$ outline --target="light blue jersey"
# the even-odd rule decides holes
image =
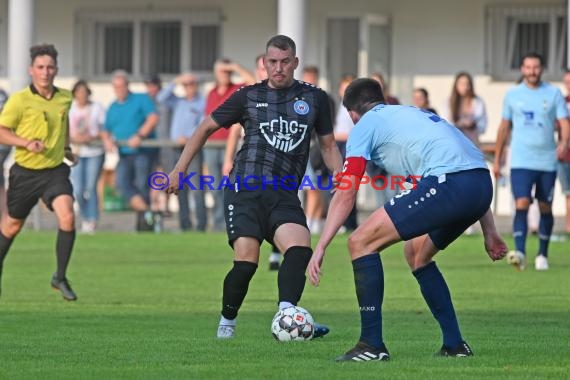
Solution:
[[[511,121],[512,125],[511,150],[511,168],[545,171],[555,171],[557,167],[556,146],[554,135],[556,120],[569,117],[564,98],[559,89],[549,84],[542,82],[538,88],[534,89],[528,87],[523,82],[508,91],[504,100],[502,118]]]
[[[487,169],[483,154],[461,131],[436,115],[411,106],[389,105],[378,105],[366,113],[355,126],[348,137],[346,157],[362,157],[373,162],[377,165],[385,168],[388,173],[395,175],[426,177],[432,175],[436,176],[473,169],[482,168]]]

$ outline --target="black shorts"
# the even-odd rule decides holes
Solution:
[[[237,192],[227,187],[224,190],[224,211],[229,244],[233,247],[233,242],[239,237],[254,237],[261,243],[265,240],[272,244],[275,231],[281,225],[287,223],[293,223],[301,225],[307,228],[306,217],[299,200],[296,190],[292,191],[280,189],[271,189],[245,190],[241,189]]]
[[[69,179],[70,167],[63,163],[55,168],[34,170],[25,168],[15,163],[10,169],[9,176],[9,186],[7,192],[7,201],[8,213],[12,218],[19,219],[25,219],[41,197],[48,208],[53,212],[52,203],[55,198],[60,195],[69,195],[73,197],[73,191],[71,183]]]

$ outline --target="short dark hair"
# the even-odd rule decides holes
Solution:
[[[423,94],[423,95],[426,99],[426,101],[429,97],[429,94],[427,90],[425,88],[422,87],[418,88],[417,88],[413,90],[421,93]]]
[[[80,79],[74,84],[71,91],[74,97],[77,91],[80,87],[84,87],[86,90],[89,97],[92,93],[90,88],[85,80]]]
[[[385,100],[380,83],[375,80],[367,78],[359,78],[350,83],[345,92],[343,100],[343,105],[350,111],[354,111],[361,115],[363,115],[374,106],[381,103],[385,103]]]
[[[30,48],[30,52],[31,64],[33,64],[36,58],[39,56],[47,55],[51,57],[54,61],[57,66],[57,61],[58,53],[53,44],[41,44],[39,45],[35,45]]]
[[[266,52],[269,47],[275,47],[281,50],[286,50],[290,49],[294,56],[296,56],[296,45],[294,41],[289,37],[284,35],[276,35],[269,40],[266,45]]]
[[[146,76],[145,75],[144,82],[146,84],[153,84],[159,87],[161,87],[162,83],[161,79],[159,75],[155,73],[153,73]]]
[[[521,58],[520,65],[522,66],[524,63],[525,59],[529,58],[532,59],[538,59],[541,66],[541,67],[544,66],[544,59],[542,55],[536,52],[528,52]]]

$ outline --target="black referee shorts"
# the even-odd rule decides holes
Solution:
[[[8,213],[12,218],[19,219],[25,219],[41,197],[48,208],[53,212],[52,203],[55,198],[60,195],[69,195],[73,197],[73,192],[71,183],[69,179],[70,169],[68,165],[62,164],[54,168],[34,170],[25,168],[15,163],[10,169],[9,176],[9,186],[7,192],[7,201]]]
[[[271,189],[245,190],[241,189],[237,192],[226,187],[224,191],[224,211],[229,244],[233,247],[233,242],[240,237],[254,237],[261,243],[265,240],[272,244],[276,229],[281,225],[287,223],[293,223],[301,225],[307,228],[306,217],[299,200],[296,190],[291,191],[280,189]]]

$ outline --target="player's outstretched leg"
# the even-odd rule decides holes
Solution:
[[[439,352],[439,355],[460,357],[473,355],[472,351],[462,338],[459,327],[455,311],[453,306],[449,289],[441,273],[437,267],[435,262],[432,261],[426,265],[417,269],[412,272],[419,284],[422,294],[434,317],[438,322],[442,331],[443,337],[443,346]]]
[[[288,249],[284,255],[283,261],[279,269],[278,277],[279,299],[279,308],[282,309],[297,305],[302,295],[306,280],[305,271],[312,255],[312,250],[310,247],[298,246],[293,246]],[[330,331],[328,327],[321,324],[315,323],[314,339],[324,336]]]
[[[389,360],[389,353],[383,341],[382,326],[382,318],[381,309],[383,301],[384,289],[384,282],[383,269],[379,253],[374,253],[360,257],[352,261],[356,292],[360,311],[361,321],[361,334],[358,342],[355,347],[350,350],[343,355],[336,358],[336,361],[357,361],[361,362],[374,360],[381,361]]]
[[[246,261],[234,261],[234,265],[225,277],[223,288],[223,296],[221,317],[217,333],[217,337],[221,339],[233,338],[235,333],[236,321],[237,315],[240,308],[247,293],[250,282],[257,269],[258,264]]]

